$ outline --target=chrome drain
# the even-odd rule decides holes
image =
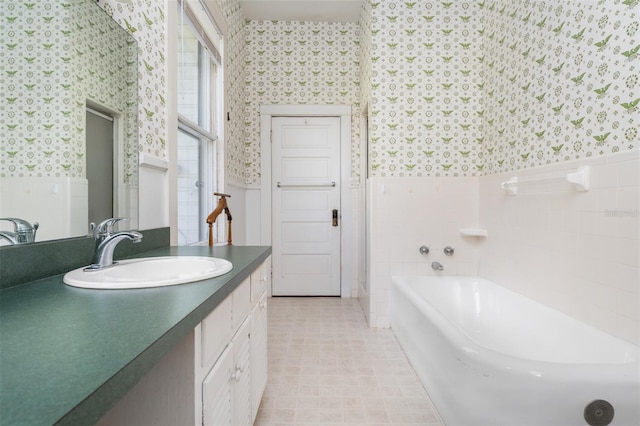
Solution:
[[[608,425],[612,422],[614,415],[614,408],[607,400],[594,400],[587,405],[584,410],[584,418],[587,423],[592,426],[604,426]]]

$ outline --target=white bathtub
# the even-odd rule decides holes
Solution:
[[[612,404],[615,413],[611,425],[640,425],[640,367],[639,348],[484,279],[464,277],[393,276],[391,300],[391,324],[394,332],[446,425],[562,425],[586,425],[584,413],[587,404],[595,400],[605,400]]]

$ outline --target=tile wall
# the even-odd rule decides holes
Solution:
[[[476,177],[477,206],[471,222],[492,224],[487,240],[475,241],[477,274],[496,279],[500,284],[518,287],[522,292],[630,341],[638,342],[638,178],[631,176],[618,186],[617,177],[598,176],[622,160],[621,170],[637,174],[638,165],[628,160],[638,156],[638,10],[636,2],[563,0],[554,2],[531,0],[479,2],[376,2],[364,1],[361,19],[362,77],[361,104],[368,104],[372,118],[370,125],[368,205],[369,291],[361,287],[361,303],[374,327],[387,324],[389,276],[424,266],[411,260],[390,262],[386,258],[420,247],[410,240],[425,231],[423,218],[406,218],[400,226],[410,231],[401,232],[384,207],[388,205],[377,187],[392,176],[412,177],[406,183],[416,187],[412,196],[391,204],[397,209],[428,210],[439,198],[429,191],[438,176]],[[608,167],[594,169],[594,190],[574,198],[571,193],[532,195],[529,204],[500,204],[487,188],[513,173],[530,174],[547,173],[545,167],[571,168],[576,160]],[[568,236],[551,216],[573,226],[581,222],[581,232],[575,231],[573,253],[560,257],[543,252],[543,245],[559,251]],[[576,201],[609,203],[607,207],[575,213]],[[434,222],[437,228],[445,228],[454,217],[445,213]],[[420,99],[420,113],[402,116],[405,109]],[[451,193],[449,202],[463,206],[467,195]],[[407,73],[411,70],[423,72],[416,84]],[[549,269],[552,274],[532,270],[532,263]],[[613,286],[603,270],[620,277]],[[446,108],[462,100],[468,98],[461,108]],[[592,269],[601,264],[599,277]],[[604,213],[621,209],[630,213]],[[467,226],[462,219],[456,227]],[[397,108],[389,108],[401,98]]]
[[[87,180],[82,178],[50,177],[45,179],[39,178],[22,177],[18,178],[6,177],[0,179],[0,193],[5,202],[0,203],[0,217],[19,217],[31,223],[37,222],[40,226],[36,232],[36,241],[41,241],[87,235],[88,199],[88,187]],[[0,230],[14,232],[14,226],[9,221],[0,221]],[[8,241],[1,239],[0,245],[7,245]]]
[[[480,252],[479,275],[568,314],[607,332],[638,344],[640,337],[640,152],[631,152],[520,171],[480,177],[480,222],[490,233]],[[516,176],[522,181],[551,176],[561,176],[567,171],[572,171],[582,165],[590,165],[591,189],[587,192],[579,192],[561,180],[520,185],[517,195],[510,196],[501,187],[502,182]]]
[[[389,327],[389,289],[392,275],[411,274],[434,275],[430,262],[437,261],[444,265],[446,274],[481,276],[545,304],[618,337],[638,344],[640,340],[640,152],[628,152],[476,178],[372,178],[368,180],[368,199],[367,212],[369,247],[368,272],[369,292],[360,287],[360,301],[372,327]],[[581,192],[563,180],[565,174],[585,165],[590,166],[590,190]],[[552,178],[549,182],[520,184],[517,195],[509,195],[500,184],[514,177],[522,181]],[[489,231],[486,238],[460,236],[459,228],[479,228]],[[450,259],[441,252],[446,244],[455,247],[455,254]],[[428,256],[419,255],[418,248],[424,244],[431,248]]]
[[[367,205],[369,246],[368,276],[369,292],[362,292],[359,296],[365,298],[361,302],[372,327],[389,327],[389,292],[392,276],[406,274],[432,275],[436,272],[431,267],[431,262],[438,261],[445,267],[443,274],[460,275],[477,275],[479,255],[484,243],[483,239],[464,237],[460,235],[459,229],[477,227],[479,202],[478,178],[369,178],[368,185],[369,196]],[[456,249],[452,257],[444,256],[443,250],[446,245]],[[422,244],[431,248],[428,255],[419,254],[419,248]]]

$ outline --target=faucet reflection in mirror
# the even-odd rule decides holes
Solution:
[[[114,211],[107,216],[130,216],[137,228],[138,131],[137,114],[137,42],[92,0],[61,1],[57,0],[40,0],[36,2],[0,1],[0,43],[3,49],[3,59],[0,65],[0,106],[4,121],[0,129],[0,217],[17,217],[31,221],[37,218],[42,226],[37,241],[87,235],[88,215],[87,145],[93,142],[86,137],[86,110],[88,104],[114,117],[113,157],[114,161]],[[6,223],[0,231],[11,232]]]
[[[0,218],[0,221],[8,221],[12,223],[14,227],[14,232],[6,231],[0,231],[0,239],[3,239],[13,245],[16,244],[23,244],[34,243],[36,232],[39,226],[39,222],[34,222],[33,225],[26,221],[18,218]]]

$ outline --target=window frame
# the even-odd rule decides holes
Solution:
[[[220,168],[224,166],[218,160],[222,154],[222,143],[224,131],[222,110],[224,102],[222,57],[217,51],[211,52],[216,47],[208,40],[203,39],[204,35],[200,23],[194,24],[191,19],[195,16],[185,5],[179,2],[177,7],[178,19],[178,26],[189,25],[198,43],[197,53],[198,83],[197,101],[198,117],[198,124],[194,122],[177,111],[177,133],[182,132],[198,141],[199,161],[199,173],[197,185],[199,193],[198,224],[198,241],[188,244],[201,244],[208,239],[208,227],[205,221],[215,202],[213,193],[217,191],[223,172]],[[178,81],[181,77],[179,70],[181,66],[180,58],[177,58],[176,65],[178,71],[176,75]],[[179,213],[176,209],[176,231],[179,231]],[[214,240],[218,240],[217,226],[213,228]],[[219,44],[222,44],[222,35],[218,32]],[[176,39],[179,44],[181,33],[179,30]],[[176,193],[176,202],[179,202],[179,194]],[[175,141],[178,149],[179,137]],[[210,23],[217,29],[216,22]],[[179,100],[180,91],[176,92]]]

